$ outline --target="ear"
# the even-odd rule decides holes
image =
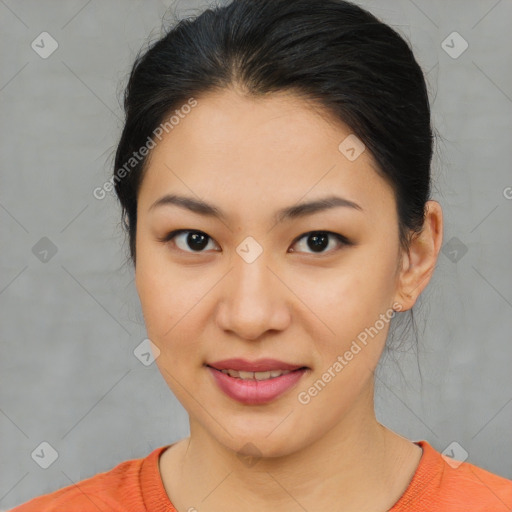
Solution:
[[[443,236],[443,219],[441,206],[437,201],[429,200],[426,204],[426,210],[424,223],[422,231],[413,237],[408,251],[402,250],[402,262],[398,277],[395,301],[401,305],[400,311],[405,311],[412,308],[420,294],[427,285],[434,271]]]

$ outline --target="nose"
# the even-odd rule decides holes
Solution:
[[[236,255],[233,263],[234,267],[225,278],[220,291],[221,294],[216,312],[216,321],[218,326],[225,331],[230,331],[240,338],[251,340],[259,339],[268,331],[277,331],[286,329],[290,322],[290,304],[288,299],[289,289],[284,285],[275,271],[269,266],[263,252],[255,261],[248,263],[242,258]]]

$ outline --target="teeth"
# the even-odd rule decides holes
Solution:
[[[263,380],[270,379],[271,375],[271,372],[269,371],[265,372],[255,372],[254,374],[254,378],[257,380]]]
[[[245,380],[264,380],[281,376],[291,372],[288,370],[280,370],[261,372],[235,371],[237,370],[228,369],[230,370],[220,370],[224,373],[232,377],[239,378]]]
[[[245,380],[254,379],[256,378],[256,373],[254,372],[243,371],[239,371],[238,373],[238,377]]]

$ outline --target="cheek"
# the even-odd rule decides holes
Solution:
[[[328,368],[341,355],[352,348],[358,354],[353,356],[365,367],[371,367],[376,364],[383,348],[387,334],[389,321],[383,324],[380,320],[382,314],[390,314],[390,307],[393,289],[392,258],[381,252],[381,256],[369,248],[365,251],[359,251],[337,268],[330,269],[322,274],[312,273],[302,279],[298,285],[301,290],[298,294],[314,315],[315,321],[309,325],[311,339],[315,341],[315,350],[323,368]],[[351,363],[352,369],[360,365]],[[352,344],[355,340],[361,349]]]
[[[183,314],[183,289],[184,283],[180,282],[180,275],[165,260],[164,251],[151,245],[145,241],[142,235],[137,250],[137,263],[135,273],[135,282],[150,339],[151,335],[160,343],[167,333]]]
[[[141,249],[137,256],[137,262],[135,280],[144,318],[148,337],[161,349],[162,360],[169,362],[180,360],[196,360],[199,348],[197,344],[199,339],[198,331],[201,327],[201,321],[196,317],[201,310],[201,304],[205,304],[205,293],[212,285],[212,277],[207,282],[198,278],[198,271],[193,269],[184,269],[172,264],[161,249],[145,247],[141,245]]]
[[[352,257],[337,268],[305,273],[307,276],[294,280],[297,284],[300,298],[329,326],[334,330],[335,326],[342,326],[344,331],[353,326],[359,326],[370,319],[377,318],[386,308],[391,296],[393,282],[389,264],[383,259],[377,260],[369,254],[365,255],[362,251]]]

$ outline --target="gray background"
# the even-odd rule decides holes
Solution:
[[[92,194],[111,174],[112,156],[123,123],[119,99],[135,54],[149,37],[158,38],[168,1],[26,1],[0,0],[0,43],[2,50],[0,71],[1,145],[0,229],[1,245],[0,305],[1,318],[0,457],[0,509],[7,509],[36,496],[71,484],[188,435],[187,414],[169,390],[154,363],[146,368],[134,355],[133,351],[146,336],[131,267],[124,264],[128,249],[119,224],[120,212],[114,197],[97,200]],[[435,124],[441,135],[433,167],[435,185],[433,197],[443,205],[445,224],[444,244],[434,277],[415,308],[419,330],[418,363],[411,332],[403,349],[384,356],[377,383],[376,403],[379,420],[411,440],[427,439],[439,452],[455,441],[470,454],[467,461],[512,479],[512,410],[511,363],[512,297],[511,246],[512,182],[511,167],[512,61],[512,0],[380,1],[358,2],[406,36],[427,74]],[[30,455],[45,440],[58,451],[58,459],[47,469],[42,469]],[[54,53],[44,60],[30,46],[46,30],[60,45]],[[455,30],[470,44],[458,58],[451,58],[440,45]],[[205,2],[180,2],[175,9],[180,17],[191,14]],[[37,254],[49,245],[46,236],[57,251]],[[447,39],[455,52],[461,41]]]

